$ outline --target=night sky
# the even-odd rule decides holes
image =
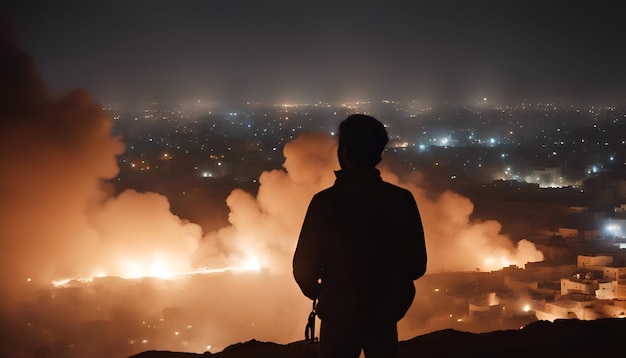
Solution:
[[[471,1],[467,0],[405,1],[186,0],[33,1],[3,1],[0,11],[13,22],[19,42],[34,59],[43,76],[54,90],[84,87],[100,102],[181,101],[199,99],[215,102],[334,102],[364,100],[472,101],[485,97],[501,102],[528,100],[606,100],[622,102],[626,95],[626,32],[624,25],[626,11],[620,1]]]

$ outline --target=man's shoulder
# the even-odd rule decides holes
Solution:
[[[318,192],[313,196],[313,200],[323,200],[326,198],[334,196],[337,192],[337,188],[335,186],[331,186]]]
[[[384,190],[386,190],[390,192],[397,193],[397,195],[412,195],[410,191],[404,188],[394,184],[385,181],[381,181],[383,189]]]
[[[408,190],[400,186],[381,180],[373,185],[369,185],[365,187],[360,187],[360,189],[368,188],[367,189],[368,194],[380,193],[385,196],[396,197],[412,197],[413,194]],[[333,186],[327,188],[320,191],[314,195],[313,200],[320,201],[333,200],[333,198],[344,196],[345,193],[353,194],[353,190],[347,190],[346,186],[333,185]]]
[[[314,195],[317,196],[322,196],[329,195],[333,192],[336,191],[336,186],[334,185],[329,187],[328,187],[319,191]]]

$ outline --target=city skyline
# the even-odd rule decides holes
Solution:
[[[99,102],[178,101],[191,98],[212,102],[310,103],[320,101],[344,101],[389,99],[431,102],[450,101],[470,102],[487,97],[498,103],[540,98],[569,100],[622,100],[626,91],[626,76],[621,66],[626,60],[619,16],[619,1],[604,1],[599,4],[580,1],[523,2],[467,1],[384,2],[380,1],[298,3],[280,0],[268,2],[242,1],[149,1],[64,2],[51,4],[11,2],[0,7],[0,11],[13,22],[18,41],[33,58],[52,90],[61,91],[77,87],[86,88]]]

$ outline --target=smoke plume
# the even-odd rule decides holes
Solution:
[[[337,142],[328,134],[314,133],[302,135],[286,145],[284,151],[285,158],[284,170],[276,170],[263,173],[260,178],[260,188],[256,198],[240,190],[236,190],[226,199],[230,210],[229,220],[231,225],[207,236],[203,241],[204,251],[216,253],[218,249],[210,247],[219,243],[219,247],[227,247],[234,255],[253,256],[262,261],[262,267],[289,269],[298,234],[309,201],[315,193],[331,185],[334,180],[333,170],[340,169],[336,158]],[[489,270],[495,270],[514,264],[523,267],[524,263],[544,260],[542,254],[530,241],[522,240],[515,244],[506,236],[500,233],[501,226],[495,219],[481,222],[469,220],[474,208],[470,200],[449,190],[439,195],[427,192],[411,180],[403,180],[388,169],[384,159],[379,169],[384,180],[408,189],[413,193],[422,215],[429,257],[428,272]]]

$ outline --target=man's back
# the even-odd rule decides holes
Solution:
[[[376,169],[365,171],[339,171],[335,185],[317,194],[313,199],[302,229],[299,246],[294,257],[294,272],[297,282],[302,286],[308,286],[313,280],[310,276],[320,269],[319,276],[323,283],[319,296],[318,313],[322,319],[327,316],[354,318],[365,310],[399,320],[404,314],[411,302],[414,294],[412,282],[425,272],[426,259],[422,226],[417,207],[411,194],[406,190],[382,181]]]

